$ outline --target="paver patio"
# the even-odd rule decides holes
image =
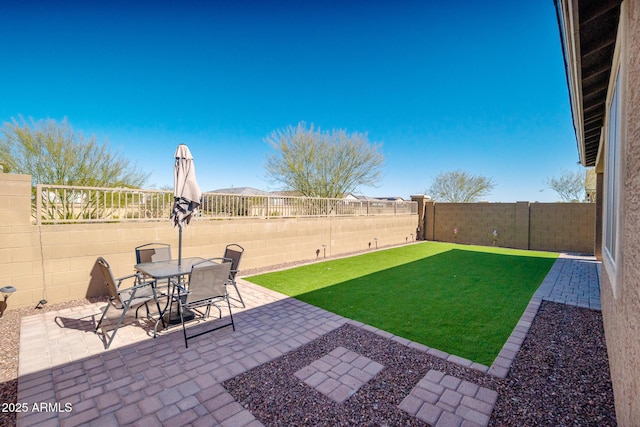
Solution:
[[[593,258],[563,255],[558,259],[535,295],[494,364],[488,367],[403,339],[241,280],[240,285],[247,308],[234,310],[237,331],[225,328],[190,341],[190,349],[185,348],[179,326],[152,339],[149,324],[136,322],[121,328],[109,350],[105,350],[102,342],[93,331],[103,303],[45,313],[23,318],[21,329],[18,390],[18,402],[25,405],[26,411],[18,413],[18,425],[72,426],[79,425],[210,425],[257,426],[262,424],[224,389],[222,382],[298,348],[346,324],[363,328],[408,346],[461,365],[500,377],[505,376],[543,299],[599,309],[598,265]],[[487,425],[497,396],[496,392],[431,370],[401,404],[401,409],[418,418],[436,425]],[[346,400],[385,366],[340,347],[295,375],[337,402]]]

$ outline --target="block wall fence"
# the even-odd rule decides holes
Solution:
[[[410,242],[416,238],[486,245],[492,245],[492,230],[498,230],[498,246],[554,251],[593,252],[595,205],[571,204],[488,203],[462,204],[432,203],[422,196],[412,196],[418,203],[419,215],[298,218],[241,218],[218,220],[193,220],[183,231],[183,256],[221,257],[227,244],[236,242],[246,248],[241,267],[246,270],[300,261],[307,261]],[[52,303],[106,294],[95,260],[101,256],[109,261],[116,277],[132,273],[135,262],[135,247],[152,241],[172,244],[173,254],[177,258],[178,231],[169,221],[36,225],[31,221],[31,176],[0,173],[0,195],[3,199],[0,209],[0,286],[12,286],[17,289],[8,301],[8,309],[36,305],[42,298]],[[458,233],[454,240],[453,229],[457,227]]]
[[[36,305],[41,298],[53,303],[106,294],[95,264],[97,257],[103,256],[110,264],[116,277],[132,273],[135,262],[135,246],[151,242],[171,243],[174,258],[178,256],[178,229],[173,227],[170,220],[160,221],[50,225],[34,225],[31,220],[31,177],[27,175],[0,174],[0,195],[3,199],[0,209],[0,286],[13,286],[17,291],[8,299],[8,309]],[[194,256],[212,257],[223,256],[226,244],[237,243],[246,248],[240,269],[249,269],[307,260],[332,256],[410,242],[415,239],[416,215],[382,216],[256,219],[244,218],[217,220],[193,220],[183,231],[183,257]]]
[[[419,221],[418,235],[420,239],[482,245],[494,245],[522,249],[558,252],[571,252],[594,254],[595,247],[596,203],[534,203],[526,202],[504,203],[437,203],[429,200],[423,196],[412,196],[413,201],[418,201]],[[496,233],[494,242],[494,229]]]

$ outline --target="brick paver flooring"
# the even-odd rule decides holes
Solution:
[[[23,318],[20,337],[18,400],[21,411],[17,414],[18,426],[76,426],[81,425],[114,426],[118,425],[161,426],[203,425],[258,426],[262,424],[221,386],[222,382],[300,347],[346,323],[352,324],[458,364],[502,377],[506,375],[542,300],[561,295],[565,303],[587,304],[594,308],[600,307],[593,286],[597,287],[597,264],[591,258],[563,257],[557,261],[493,365],[486,367],[472,362],[344,318],[241,280],[239,284],[247,307],[234,309],[236,331],[225,328],[192,340],[185,349],[181,330],[177,327],[152,338],[153,322],[129,319],[128,324],[120,329],[110,349],[106,351],[94,328],[104,303],[39,314]],[[402,409],[422,420],[439,425],[486,425],[497,397],[497,392],[432,370],[417,384],[401,404]],[[345,348],[338,349],[295,373],[310,387],[315,387],[338,402],[345,401],[384,367]],[[573,299],[571,292],[581,295]]]
[[[451,425],[464,425],[468,427],[477,426],[487,426],[490,416],[498,396],[497,392],[468,381],[464,381],[436,370],[430,370],[403,401],[400,406],[403,410],[432,425],[438,426]]]
[[[324,394],[336,402],[341,403],[357,392],[359,388],[372,379],[384,366],[366,357],[342,347],[338,347],[328,354],[296,372],[295,376],[300,379],[306,384]]]

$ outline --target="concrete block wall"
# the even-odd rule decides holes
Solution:
[[[238,243],[246,249],[241,268],[249,269],[315,259],[410,242],[419,237],[423,239],[485,245],[493,245],[493,230],[497,231],[496,245],[528,249],[592,253],[596,205],[580,204],[479,203],[467,204],[435,203],[424,199],[418,210],[421,215],[297,218],[239,218],[219,220],[195,220],[183,230],[183,256],[217,257],[223,254],[226,243]],[[56,302],[104,294],[104,288],[95,266],[96,257],[103,256],[108,260],[117,276],[132,273],[135,262],[134,247],[149,242],[171,243],[174,257],[178,256],[178,229],[173,227],[170,221],[44,225],[34,225],[31,221],[31,177],[22,175],[0,174],[0,193],[6,201],[0,208],[0,286],[14,286],[17,290],[8,302],[8,308],[35,305],[41,299]],[[457,238],[453,234],[453,228],[458,228]]]
[[[109,262],[116,277],[132,273],[135,262],[135,246],[151,242],[162,242],[171,244],[174,259],[178,256],[178,228],[174,228],[169,220],[160,222],[96,223],[84,224],[36,225],[31,223],[31,177],[0,173],[0,194],[7,198],[0,208],[0,286],[14,286],[17,290],[8,301],[8,309],[25,306],[35,306],[42,298],[52,303],[105,294],[102,279],[95,266],[96,258],[102,256]],[[258,268],[296,261],[314,260],[318,249],[320,258],[353,252],[375,247],[375,237],[379,247],[404,243],[412,240],[416,221],[415,215],[392,216],[304,218],[193,220],[183,231],[183,257],[194,256],[212,257],[223,256],[225,245],[236,242],[246,248],[240,269]]]
[[[596,215],[596,203],[531,203],[527,202],[505,203],[442,203],[425,200],[422,207],[419,201],[419,212],[424,213],[422,218],[418,218],[418,223],[423,230],[420,234],[420,239],[482,245],[494,245],[513,248],[561,252],[563,251],[593,254],[595,249]],[[497,238],[494,243],[493,230],[497,231]]]
[[[484,245],[493,245],[493,231],[496,230],[497,236],[496,245],[511,247],[516,247],[516,213],[515,204],[507,203],[436,203],[434,215],[434,240]],[[454,231],[457,227],[458,233],[454,236]]]
[[[564,251],[593,254],[595,245],[595,236],[596,203],[536,203],[530,205],[530,248],[534,250],[555,251]]]

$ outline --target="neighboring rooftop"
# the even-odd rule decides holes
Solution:
[[[380,197],[374,197],[362,195],[358,195],[351,193],[350,193],[345,196],[345,199],[352,199],[364,201],[404,201],[406,200],[402,197],[398,196]]]
[[[302,197],[302,194],[296,191],[288,191],[284,190],[278,191],[272,191],[270,192],[250,187],[232,187],[230,188],[225,188],[209,191],[209,193],[217,193],[243,195],[268,195],[289,196]],[[343,198],[348,199],[366,201],[406,201],[403,197],[398,196],[380,197],[374,197],[362,195],[357,195],[350,193]]]
[[[272,193],[250,187],[232,187],[230,188],[226,188],[213,190],[208,192],[215,193],[233,194],[244,195],[268,195]]]

